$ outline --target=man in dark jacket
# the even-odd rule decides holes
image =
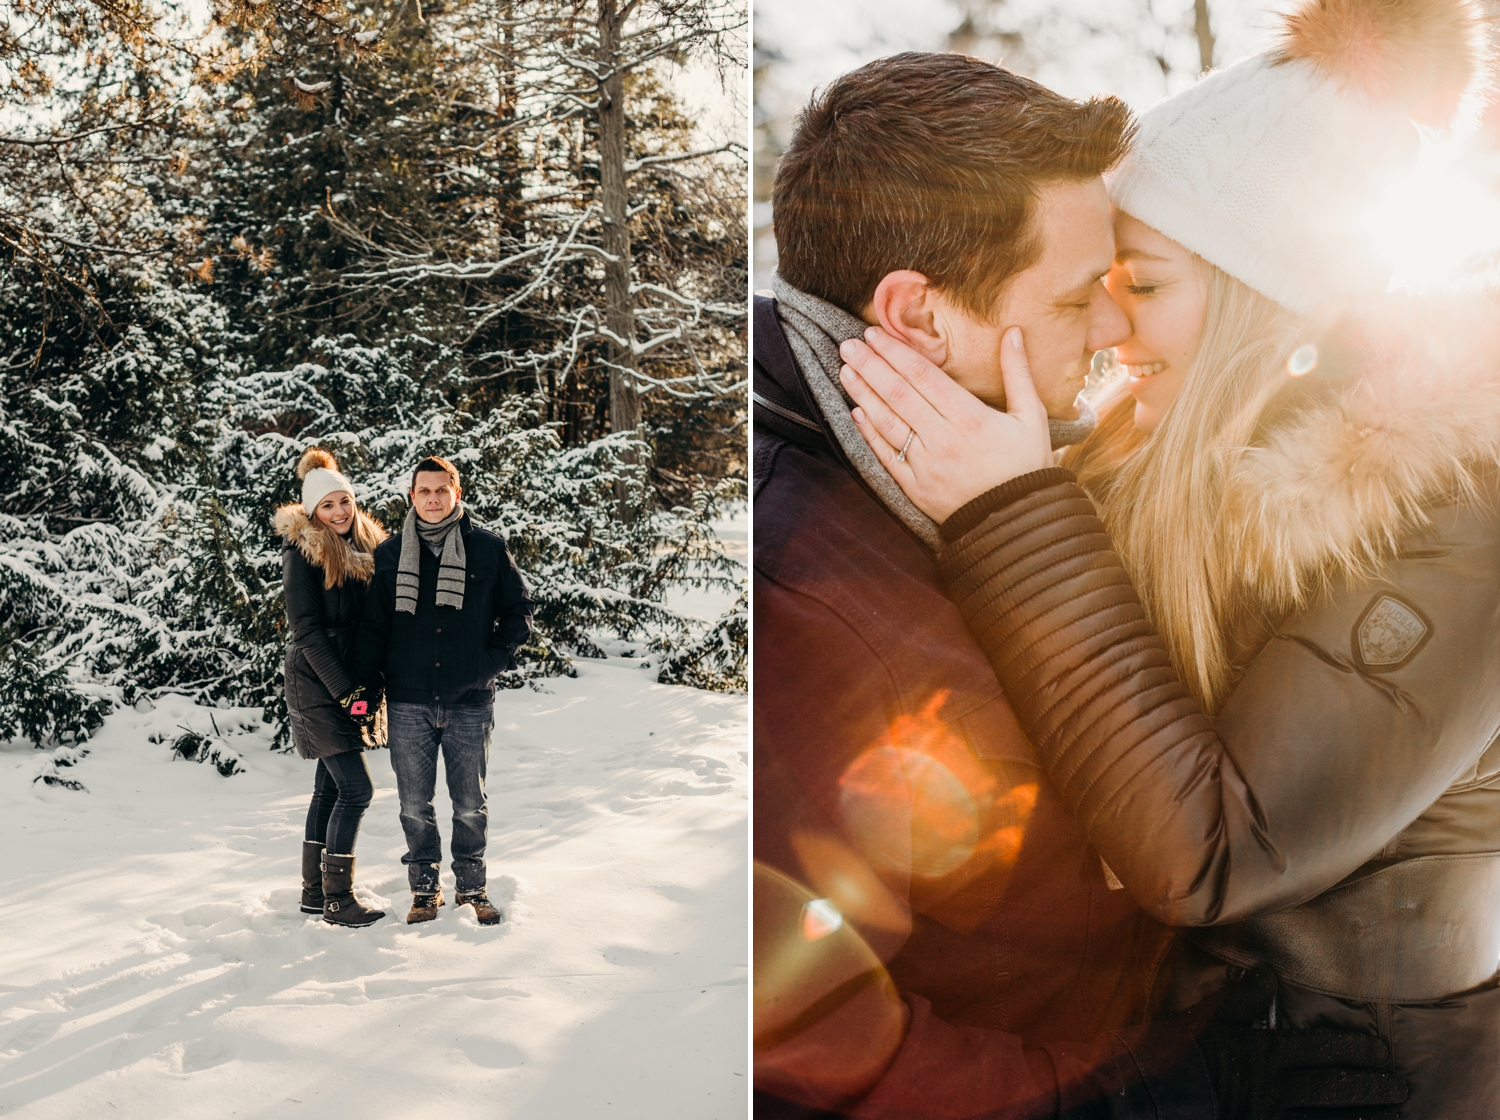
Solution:
[[[362,682],[382,682],[387,700],[391,757],[398,783],[401,820],[409,848],[404,858],[414,899],[407,922],[431,921],[444,901],[439,886],[441,843],[433,803],[438,755],[441,750],[454,814],[451,847],[458,905],[472,904],[481,924],[498,924],[502,915],[487,898],[485,854],[487,818],[486,774],[496,675],[515,666],[514,654],[530,634],[533,602],[502,538],[474,525],[463,506],[458,470],[448,460],[433,456],[418,463],[413,475],[410,509],[401,532],[381,544],[375,553],[375,575],[365,604],[356,666]]]
[[[963,1117],[1269,1120],[1291,1107],[1367,1106],[1361,1117],[1392,1117],[1403,1087],[1367,1068],[1388,1059],[1379,1041],[1364,1036],[1255,1030],[1274,998],[1259,975],[1223,1004],[1145,1026],[1151,981],[1175,940],[1126,895],[1066,809],[1021,730],[986,656],[943,591],[933,554],[966,510],[937,525],[910,504],[859,437],[840,387],[839,345],[877,323],[922,351],[980,399],[1003,404],[998,348],[1008,327],[1021,324],[1056,446],[1077,440],[1093,421],[1074,401],[1093,352],[1123,339],[1130,328],[1098,282],[1114,253],[1101,175],[1126,148],[1129,116],[1117,101],[1076,104],[995,66],[953,55],[899,55],[836,80],[805,113],[778,170],[773,205],[780,258],[775,301],[757,297],[754,315],[755,1050],[758,1117],[843,1114],[872,1120]]]

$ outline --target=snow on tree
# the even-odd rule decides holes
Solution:
[[[470,71],[485,78],[473,102],[494,107],[492,145],[528,149],[523,183],[533,237],[504,244],[491,258],[458,260],[389,253],[362,276],[369,283],[409,285],[419,280],[505,272],[521,253],[536,253],[526,284],[475,302],[475,329],[516,313],[545,319],[556,346],[523,354],[502,341],[481,356],[514,369],[529,368],[552,397],[591,367],[608,379],[608,431],[633,431],[641,425],[643,396],[683,402],[743,401],[745,386],[744,144],[738,136],[705,143],[664,92],[674,70],[694,59],[708,59],[728,69],[745,66],[746,7],[735,0],[593,0],[565,5],[545,0],[472,0],[443,15]]]
[[[33,0],[52,41],[0,36],[0,65],[27,80],[6,94],[14,108],[67,84],[58,113],[25,136],[0,137],[0,319],[16,327],[0,346],[0,634],[0,735],[63,743],[84,739],[109,707],[176,690],[206,703],[259,704],[285,735],[280,676],[286,634],[271,510],[297,495],[292,465],[307,445],[329,446],[356,481],[359,500],[394,529],[403,517],[411,464],[434,452],[458,462],[475,518],[506,536],[538,602],[537,631],[505,685],[571,670],[571,657],[599,655],[602,634],[653,642],[669,659],[665,678],[710,687],[744,687],[742,610],[709,634],[663,605],[669,585],[742,580],[708,528],[724,502],[742,494],[744,227],[725,168],[645,179],[630,221],[652,251],[633,258],[642,385],[661,382],[650,425],[611,429],[607,395],[579,400],[580,370],[609,370],[610,337],[596,168],[582,133],[564,154],[547,134],[517,124],[535,77],[511,67],[509,106],[495,104],[495,67],[459,34],[472,6],[375,5],[361,10],[277,1],[222,10],[223,24],[196,38],[154,9]],[[658,150],[692,131],[646,74],[634,87],[632,131]],[[106,65],[89,54],[134,36],[133,45]],[[132,60],[144,68],[108,99],[103,94]],[[194,76],[173,96],[173,75]]]

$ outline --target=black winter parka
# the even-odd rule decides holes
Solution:
[[[367,585],[362,579],[350,578],[334,588],[324,588],[325,574],[320,555],[326,537],[311,525],[300,504],[277,511],[276,532],[283,538],[282,561],[287,614],[291,637],[284,664],[284,684],[294,747],[303,758],[313,759],[365,748],[357,727],[337,703],[355,689],[357,683],[349,665],[349,655],[363,611]]]

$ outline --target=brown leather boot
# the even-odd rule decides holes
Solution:
[[[433,893],[417,893],[413,895],[412,905],[408,912],[406,920],[408,924],[434,920],[437,916],[437,909],[446,903],[440,890]]]
[[[347,927],[364,927],[384,917],[384,911],[364,907],[353,895],[352,887],[355,859],[353,855],[335,855],[324,852],[322,864],[322,885],[324,897],[323,917],[326,922]]]
[[[304,841],[302,851],[302,891],[300,905],[301,913],[322,915],[323,911],[323,892],[321,876],[321,862],[325,845],[312,841]]]
[[[503,915],[490,901],[487,897],[486,889],[482,888],[476,891],[465,892],[459,891],[456,896],[456,905],[461,906],[467,904],[472,905],[480,925],[494,925],[501,922]]]

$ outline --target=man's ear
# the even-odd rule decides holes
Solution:
[[[868,310],[867,318],[874,318],[880,327],[916,350],[935,365],[944,366],[950,354],[944,301],[925,276],[912,270],[897,270],[885,275],[878,284]]]

